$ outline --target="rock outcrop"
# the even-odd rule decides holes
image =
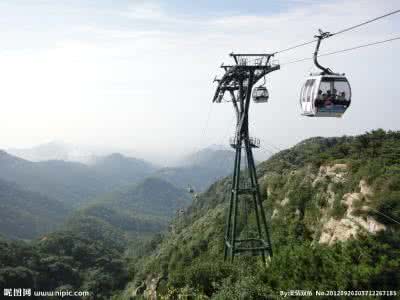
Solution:
[[[344,216],[339,221],[331,217],[323,226],[322,233],[318,242],[323,243],[332,244],[337,241],[344,241],[356,237],[359,231],[363,230],[373,234],[386,229],[384,225],[378,222],[373,218],[369,216],[363,218],[354,214],[354,205],[355,201],[361,201],[364,197],[368,202],[368,197],[373,194],[372,190],[364,180],[361,180],[359,184],[360,192],[348,193],[344,195],[341,201],[347,208]],[[369,209],[368,205],[365,205],[360,209],[367,212]]]

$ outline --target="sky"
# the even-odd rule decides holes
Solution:
[[[0,148],[29,147],[55,140],[102,149],[129,152],[158,163],[167,164],[190,152],[215,144],[226,144],[234,128],[234,113],[230,103],[212,104],[211,99],[215,90],[214,76],[221,75],[220,63],[231,63],[230,52],[262,52],[269,53],[312,39],[319,28],[333,32],[400,8],[398,0],[328,0],[322,1],[300,0],[215,1],[150,0],[0,0]],[[270,74],[266,82],[271,95],[268,104],[251,104],[250,129],[252,135],[261,139],[263,150],[259,150],[258,158],[272,151],[289,147],[302,140],[314,136],[335,136],[359,134],[377,128],[399,130],[400,88],[395,71],[400,69],[399,51],[400,40],[346,53],[320,58],[321,63],[340,73],[346,73],[352,87],[352,105],[342,118],[307,118],[300,115],[298,95],[306,77],[313,69],[311,61],[288,65],[284,63],[303,57],[311,57],[314,44],[275,56],[282,65],[281,69]],[[324,41],[320,52],[335,51],[400,35],[400,13]]]

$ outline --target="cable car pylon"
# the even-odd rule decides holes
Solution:
[[[235,63],[231,65],[221,65],[226,73],[219,79],[214,79],[218,84],[213,98],[213,102],[219,103],[223,102],[225,93],[227,93],[233,105],[236,116],[236,127],[235,136],[231,139],[230,144],[235,150],[235,155],[234,170],[232,180],[229,207],[225,229],[224,244],[224,259],[234,261],[235,255],[242,254],[261,255],[265,265],[267,256],[271,257],[273,253],[266,216],[263,206],[258,182],[252,148],[258,148],[260,145],[259,139],[250,137],[249,132],[249,110],[253,86],[262,78],[271,72],[281,68],[278,64],[273,64],[269,61],[274,54],[237,54],[231,53],[230,56],[234,58]],[[251,196],[252,200],[252,207],[254,211],[257,224],[257,232],[255,236],[244,236],[243,232],[239,232],[238,223],[238,215],[239,201],[247,201],[245,195]],[[249,178],[249,182],[244,187],[241,178],[241,168],[242,150],[247,163]]]

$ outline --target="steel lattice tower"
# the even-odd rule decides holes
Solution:
[[[232,262],[236,254],[249,252],[253,255],[261,255],[265,264],[267,255],[272,257],[272,249],[266,216],[263,207],[256,172],[255,163],[252,151],[252,148],[258,148],[260,145],[259,139],[249,137],[249,118],[248,114],[251,100],[252,88],[258,81],[270,72],[280,69],[279,64],[272,64],[270,60],[273,54],[237,54],[231,53],[230,56],[234,58],[235,64],[231,65],[221,65],[226,73],[219,79],[215,79],[218,85],[213,98],[213,102],[219,103],[224,102],[224,96],[227,91],[233,105],[236,115],[236,126],[235,137],[231,139],[230,144],[236,151],[230,199],[229,210],[227,217],[224,241],[224,257],[225,261],[229,256]],[[258,237],[246,238],[238,238],[237,222],[238,220],[238,204],[246,194],[251,196],[257,224],[257,229]],[[240,183],[242,174],[241,169],[242,150],[247,164],[249,179],[249,183],[244,186]]]

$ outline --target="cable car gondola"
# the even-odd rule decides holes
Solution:
[[[198,199],[198,195],[195,191],[193,187],[190,185],[189,184],[187,190],[189,194],[191,194],[194,200],[197,200]]]
[[[256,103],[263,103],[268,102],[269,97],[269,93],[266,87],[265,86],[265,76],[264,79],[264,83],[261,85],[257,87],[255,87],[252,94],[253,100]]]
[[[187,190],[188,193],[193,194],[194,192],[194,188],[190,185],[188,185]]]
[[[335,73],[331,70],[320,65],[317,60],[318,52],[321,41],[323,39],[331,36],[330,32],[322,32],[320,29],[320,35],[314,36],[318,38],[314,56],[314,64],[323,72],[310,74],[302,88],[300,95],[300,104],[302,111],[302,115],[313,117],[341,117],[349,107],[351,102],[351,88],[345,74],[341,74]]]

